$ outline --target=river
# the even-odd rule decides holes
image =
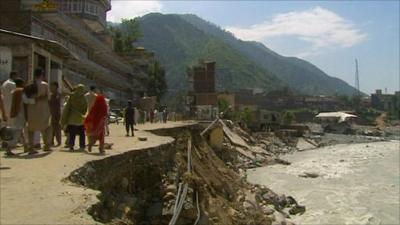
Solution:
[[[247,170],[249,182],[265,185],[280,194],[291,195],[302,205],[306,206],[306,213],[300,216],[294,216],[291,220],[297,224],[400,224],[399,191],[400,164],[399,157],[400,141],[390,141],[386,142],[380,142],[357,144],[336,145],[287,155],[282,158],[291,162],[290,166],[276,165]],[[319,173],[319,178],[308,178],[298,177],[305,172]]]

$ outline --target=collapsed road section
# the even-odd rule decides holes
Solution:
[[[197,224],[270,224],[285,221],[285,216],[281,209],[297,203],[291,199],[277,195],[265,187],[253,186],[247,183],[239,174],[229,167],[217,155],[204,137],[199,134],[205,128],[197,124],[184,127],[151,131],[158,135],[166,135],[174,137],[175,142],[148,149],[132,151],[95,161],[88,162],[82,167],[74,171],[67,179],[72,182],[101,192],[98,197],[99,201],[88,210],[95,220],[102,223],[121,224],[168,224],[172,225]],[[270,203],[276,205],[275,209],[266,207],[267,203],[263,195],[269,198]]]

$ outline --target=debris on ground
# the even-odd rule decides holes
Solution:
[[[69,180],[87,187],[100,190],[99,203],[93,206],[89,211],[96,220],[104,223],[117,224],[170,224],[183,225],[190,224],[207,225],[228,224],[237,225],[246,224],[259,225],[294,224],[290,219],[293,215],[300,215],[306,212],[306,207],[300,204],[291,196],[281,195],[264,186],[249,184],[246,180],[246,170],[267,165],[279,164],[290,165],[290,163],[281,158],[282,155],[336,143],[343,140],[351,143],[358,140],[354,135],[342,135],[321,133],[310,131],[302,136],[282,135],[277,135],[273,132],[261,132],[253,133],[230,121],[217,120],[205,126],[197,125],[190,128],[182,128],[174,130],[157,130],[154,134],[174,137],[176,141],[170,145],[144,151],[133,151],[120,156],[116,156],[89,163],[80,169],[72,173]],[[299,176],[306,178],[316,178],[320,176],[317,172],[305,172]]]
[[[138,139],[140,141],[147,141],[147,137],[139,136]]]
[[[302,174],[298,175],[299,177],[308,178],[315,178],[319,177],[319,174],[315,172],[305,172]]]
[[[103,223],[116,224],[167,224],[184,225],[188,224],[209,225],[240,225],[244,224],[263,225],[269,225],[281,217],[281,212],[276,213],[272,205],[261,207],[261,203],[257,202],[252,209],[245,193],[251,193],[257,190],[243,178],[245,172],[241,169],[236,172],[230,168],[230,164],[221,159],[206,141],[207,139],[199,135],[202,129],[197,128],[182,128],[175,130],[163,131],[165,135],[176,137],[176,142],[144,151],[131,151],[124,154],[90,162],[72,173],[67,180],[100,191],[99,202],[89,209],[89,213],[96,220]],[[251,160],[246,157],[237,153],[244,160]],[[247,149],[243,151],[251,151]]]

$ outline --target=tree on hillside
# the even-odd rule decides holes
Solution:
[[[123,19],[121,23],[115,26],[110,26],[109,28],[112,34],[114,43],[114,49],[115,51],[120,53],[132,51],[134,49],[133,44],[136,40],[142,36],[138,20],[136,18],[134,19]]]
[[[167,90],[167,85],[165,77],[165,70],[160,64],[157,60],[155,63],[149,66],[148,70],[147,91],[148,95],[151,96],[156,96],[158,101],[163,97]]]
[[[285,111],[282,116],[282,124],[287,125],[293,124],[291,123],[294,121],[295,117],[294,113],[289,111]]]

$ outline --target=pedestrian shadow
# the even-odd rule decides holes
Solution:
[[[0,170],[7,170],[12,168],[10,167],[1,167],[0,165]]]
[[[47,156],[51,154],[53,152],[39,152],[39,153],[31,155],[30,155],[26,153],[17,153],[14,155],[9,156],[5,155],[4,158],[22,159],[31,159],[42,158]]]
[[[61,149],[63,150],[59,150],[59,152],[74,153],[83,153],[86,151],[84,150],[73,150],[73,151],[66,149]]]
[[[93,152],[89,152],[85,151],[85,154],[89,155],[100,156],[106,156],[106,154],[105,153],[95,152],[91,151]]]

